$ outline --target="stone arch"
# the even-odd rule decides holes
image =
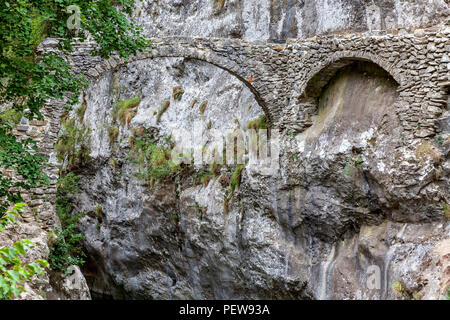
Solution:
[[[365,63],[371,65],[376,68],[375,71],[377,74],[379,69],[396,84],[396,92],[399,93],[399,89],[403,81],[399,74],[392,65],[377,57],[370,54],[356,52],[344,51],[335,53],[325,60],[316,65],[311,65],[306,77],[307,81],[301,84],[300,95],[297,101],[297,106],[300,110],[293,126],[295,132],[299,133],[314,125],[317,116],[319,111],[319,100],[323,90],[327,87],[330,82],[339,72],[356,63]],[[403,100],[398,94],[393,106],[397,113],[402,104]]]
[[[242,82],[253,94],[256,101],[265,114],[269,125],[273,125],[273,116],[262,95],[254,85],[260,83],[257,78],[254,82],[249,80],[256,72],[250,68],[251,64],[238,58],[237,62],[227,57],[233,53],[229,51],[234,49],[221,47],[211,48],[211,44],[190,43],[189,46],[178,44],[175,39],[171,39],[162,43],[154,42],[154,47],[151,53],[143,53],[131,58],[129,61],[136,61],[149,60],[157,58],[182,58],[202,61],[208,63],[228,72]],[[109,68],[102,65],[102,71],[104,72],[110,69],[114,69],[123,65],[124,61],[120,59],[120,63],[113,63]]]
[[[403,81],[400,75],[393,66],[377,56],[368,53],[350,52],[339,52],[334,54],[316,67],[312,68],[308,74],[306,83],[303,90],[302,98],[309,100],[314,100],[319,97],[323,89],[338,71],[346,66],[359,61],[371,63],[386,71],[397,83],[400,87],[402,85]]]

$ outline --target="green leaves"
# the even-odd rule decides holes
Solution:
[[[73,214],[74,207],[72,197],[76,194],[80,192],[80,177],[72,173],[69,173],[58,180],[58,185],[56,205],[57,213],[61,223],[61,229],[55,229],[57,237],[50,250],[50,254],[49,261],[52,269],[57,271],[66,272],[68,267],[72,265],[79,265],[83,264],[85,255],[81,242],[83,239],[83,235],[77,232],[77,223],[85,214],[84,212]]]
[[[352,173],[354,168],[358,169],[362,169],[363,167],[364,162],[363,158],[359,155],[359,156],[351,158],[349,158],[347,163],[344,169],[344,173],[346,176],[350,176]]]
[[[0,181],[0,232],[9,224],[16,222],[25,205],[16,205],[14,209],[7,212],[8,205],[23,201],[20,193],[12,190],[20,188],[26,190],[50,183],[48,179],[41,171],[41,167],[48,161],[45,157],[36,153],[38,145],[30,139],[19,142],[11,132],[27,108],[28,112],[23,115],[29,119],[42,119],[41,109],[48,100],[68,98],[65,102],[67,110],[77,103],[81,92],[88,84],[83,76],[75,73],[66,59],[72,50],[71,42],[76,38],[83,42],[89,32],[101,47],[92,54],[106,58],[115,52],[121,57],[127,59],[132,55],[151,48],[151,43],[143,37],[141,27],[130,18],[134,5],[134,0],[9,0],[0,2],[0,105],[11,106],[0,114],[0,166],[3,170]],[[24,266],[20,257],[24,255],[33,244],[27,240],[22,240],[9,247],[0,249],[0,299],[9,299],[17,296],[24,290],[23,283],[30,280],[33,275],[43,273],[43,269],[49,266],[46,261],[40,260]],[[81,215],[70,216],[72,206],[67,194],[60,196],[58,211],[64,227],[59,232],[58,240],[52,248],[53,268],[62,269],[71,264],[79,264],[83,262],[80,242],[82,235],[75,233],[76,223]],[[81,8],[81,31],[71,30],[66,25],[69,15],[65,9],[70,5],[75,5]],[[60,39],[58,47],[61,55],[50,53],[38,55],[37,48],[46,36]],[[83,163],[88,156],[86,150],[72,148],[64,151],[67,158]],[[74,145],[79,144],[86,132],[76,133],[67,139],[74,139]],[[17,180],[6,174],[9,170],[22,179]],[[68,203],[68,208],[60,207]]]
[[[33,276],[37,274],[41,275],[45,274],[43,268],[48,268],[49,266],[48,262],[42,259],[39,259],[32,263],[23,265],[21,257],[25,255],[35,244],[29,240],[25,239],[15,242],[11,247],[0,248],[0,300],[9,299],[16,297],[25,290],[22,284],[32,279]],[[23,211],[26,205],[22,203],[20,204],[16,204],[13,209],[9,211],[4,217],[0,219],[0,232],[8,224],[15,222],[15,217],[19,217],[19,213]]]
[[[71,42],[76,38],[81,41],[86,39],[87,30],[101,47],[93,54],[106,58],[115,52],[121,57],[126,59],[131,55],[150,48],[151,44],[142,35],[142,30],[136,22],[126,16],[131,15],[134,4],[134,0],[122,0],[118,1],[102,0],[18,0],[0,2],[0,105],[12,105],[0,117],[0,167],[11,168],[23,178],[23,182],[15,182],[2,174],[0,178],[0,198],[6,200],[0,201],[0,217],[4,214],[9,203],[22,202],[21,194],[9,191],[13,188],[20,187],[28,190],[48,181],[39,171],[45,161],[44,157],[28,152],[38,148],[30,141],[18,142],[10,131],[17,123],[16,113],[21,115],[25,109],[29,111],[24,116],[31,120],[35,118],[42,119],[41,108],[50,99],[62,99],[67,95],[66,108],[70,108],[77,103],[81,92],[88,84],[83,76],[75,73],[66,58],[72,50]],[[70,15],[66,10],[69,5],[76,5],[81,9],[82,31],[68,30],[66,22]],[[36,49],[45,37],[59,38],[60,55],[49,53],[39,56]]]
[[[4,176],[0,176],[0,198],[5,199],[0,201],[0,218],[4,215],[9,204],[14,203],[22,202],[23,200],[19,192],[12,191],[12,188],[20,187],[26,190],[42,185],[48,184],[48,178],[42,173],[40,168],[46,160],[43,155],[33,154],[29,151],[37,149],[36,143],[29,139],[22,141],[18,141],[14,135],[7,133],[5,129],[0,126],[0,167],[7,169],[11,169],[22,177],[22,181],[13,181],[10,177]]]
[[[20,213],[24,211],[26,206],[24,203],[18,203],[2,217],[0,217],[0,231],[4,230],[5,227],[10,224],[15,223],[17,222],[15,217],[20,217]]]

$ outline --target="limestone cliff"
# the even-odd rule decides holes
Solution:
[[[73,57],[74,66],[89,76],[90,86],[81,97],[87,109],[81,119],[74,110],[69,116],[90,129],[89,162],[72,169],[82,177],[82,193],[77,197],[76,210],[89,212],[80,224],[89,261],[81,268],[94,298],[199,299],[438,299],[446,298],[450,281],[449,160],[450,143],[448,109],[450,33],[448,1],[355,0],[224,0],[155,1],[145,0],[138,4],[134,14],[154,43],[153,53],[135,59],[126,65],[117,59],[103,61],[86,57],[90,47],[83,44]],[[280,133],[276,169],[265,175],[249,164],[239,172],[239,182],[229,198],[235,166],[215,169],[203,164],[184,167],[168,181],[154,183],[139,176],[145,155],[133,155],[142,141],[155,147],[168,146],[181,130],[193,136],[201,133],[207,139],[193,146],[192,151],[210,149],[214,131],[226,129],[247,131],[258,124],[264,114],[269,128]],[[137,99],[133,109],[118,114],[117,105]],[[59,129],[59,114],[54,113],[52,125]],[[55,132],[46,135],[51,143],[57,141]]]
[[[152,189],[143,181],[135,178],[136,165],[127,159],[130,150],[129,138],[137,128],[145,128],[164,138],[181,127],[191,132],[196,120],[211,124],[208,129],[241,128],[264,112],[258,100],[244,84],[228,72],[196,59],[161,58],[152,61],[141,60],[102,75],[84,96],[88,106],[84,123],[93,129],[92,165],[80,169],[85,181],[84,193],[79,199],[79,209],[93,212],[82,223],[90,260],[84,271],[93,293],[118,298],[219,298],[372,299],[405,298],[438,299],[446,295],[449,227],[442,205],[448,202],[448,116],[437,110],[430,120],[409,118],[399,113],[396,104],[403,89],[388,71],[370,63],[354,63],[318,76],[328,87],[318,86],[316,110],[311,111],[311,121],[306,126],[294,101],[282,111],[287,122],[280,121],[273,127],[283,129],[280,157],[280,170],[274,176],[262,176],[248,167],[244,169],[241,185],[233,200],[224,209],[224,196],[227,187],[219,177],[203,185],[188,175],[170,184],[162,184]],[[231,1],[220,5],[213,1],[144,1],[136,10],[136,15],[150,37],[181,36],[235,38],[249,39],[257,44],[333,33],[344,34],[385,29],[396,34],[415,33],[420,37],[423,32],[418,29],[440,24],[448,18],[449,5],[442,1]],[[105,132],[113,103],[137,96],[142,97],[137,113],[127,126],[121,127],[117,144],[111,146]],[[435,133],[414,139],[404,129],[405,120],[427,131],[427,121],[439,120]],[[173,87],[181,87],[184,92],[180,101],[171,98]],[[158,121],[157,113],[167,99],[171,104]],[[100,221],[92,209],[101,204],[104,215]],[[424,143],[428,159],[422,162],[420,148]],[[202,116],[197,107],[205,100],[208,104]],[[370,287],[371,275],[379,275],[379,282]],[[442,50],[448,52],[448,38],[443,38]],[[115,85],[123,89],[117,98],[113,94]],[[428,71],[417,69],[418,75]]]

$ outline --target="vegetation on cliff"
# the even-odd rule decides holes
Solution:
[[[105,59],[114,53],[126,60],[133,54],[150,48],[151,43],[142,36],[142,30],[134,20],[130,19],[134,5],[134,0],[111,1],[107,0],[90,1],[80,0],[28,0],[8,1],[0,2],[0,166],[2,174],[0,178],[0,217],[2,226],[13,218],[11,212],[19,214],[20,210],[7,211],[8,206],[24,201],[20,192],[47,184],[49,180],[41,170],[46,161],[45,157],[37,153],[37,144],[31,139],[17,139],[12,130],[23,116],[30,120],[43,118],[41,110],[45,103],[52,99],[64,100],[67,109],[78,103],[78,97],[87,84],[83,76],[74,72],[66,58],[73,50],[72,43],[75,39],[82,42],[90,35],[99,45],[98,49],[92,53]],[[18,256],[25,254],[31,243],[27,240],[23,240],[12,247],[0,249],[0,270],[3,274],[0,278],[0,298],[14,298],[24,289],[23,283],[30,280],[31,276],[42,271],[34,263],[23,267]],[[86,153],[75,147],[79,135],[75,133],[74,123],[67,123],[66,134],[58,145],[60,155],[64,156],[71,166]],[[58,54],[54,52],[40,53],[38,47],[45,38],[58,38]],[[64,219],[70,210],[62,209],[63,230],[72,235],[71,228],[76,222],[74,217],[65,222]],[[64,234],[64,239],[58,237],[61,246],[53,248],[53,252],[62,248],[62,244],[71,245],[72,238]],[[21,179],[17,181],[4,173],[12,170]],[[77,112],[81,121],[84,117],[85,105]],[[61,270],[59,262],[53,267]],[[60,203],[59,209],[66,204]],[[41,265],[47,267],[43,260]]]

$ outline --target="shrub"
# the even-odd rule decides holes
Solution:
[[[61,223],[61,228],[57,228],[55,231],[57,237],[50,249],[50,254],[49,261],[52,269],[57,271],[66,272],[67,268],[72,265],[79,265],[83,264],[85,255],[81,242],[83,238],[82,234],[77,232],[77,222],[86,214],[83,212],[73,215],[74,207],[72,196],[80,192],[80,177],[72,173],[69,173],[58,180],[58,184],[56,204],[57,213]]]
[[[240,187],[241,180],[242,176],[242,172],[245,167],[245,164],[237,165],[232,175],[232,177],[230,183],[230,197],[233,197],[234,195],[235,189]]]
[[[113,142],[116,142],[119,135],[119,128],[117,127],[110,126],[108,129],[108,134],[109,140],[111,145],[115,143]]]
[[[174,176],[177,172],[181,170],[181,166],[174,163],[171,158],[171,150],[170,145],[159,144],[155,141],[146,136],[142,136],[134,139],[134,144],[130,154],[131,159],[140,166],[140,171],[137,175],[138,178],[146,180],[151,188],[155,183],[168,180]]]
[[[409,296],[409,295],[404,286],[402,282],[398,280],[397,280],[393,282],[392,287],[393,290],[396,294],[398,298],[412,298],[407,296]]]
[[[426,142],[417,147],[415,154],[416,158],[420,160],[423,163],[429,158],[433,160],[436,164],[440,161],[440,157],[439,153],[435,151],[435,150],[431,144],[427,142]]]
[[[225,4],[226,0],[214,0],[215,5],[216,5],[219,10],[223,9]]]
[[[223,202],[223,209],[225,214],[228,214],[229,212],[229,204],[228,199],[226,195],[224,195]]]
[[[78,108],[76,112],[80,122],[83,121],[84,117],[87,107],[87,105],[85,101],[83,101],[82,105]]]
[[[351,175],[351,172],[352,174],[354,168],[361,169],[363,168],[363,158],[360,156],[356,156],[358,157],[354,157],[348,160],[348,162],[345,167],[344,170],[344,174],[347,176]]]
[[[20,121],[22,117],[22,112],[19,111],[12,108],[8,108],[0,113],[0,124],[3,124],[8,125],[11,127],[15,127]]]
[[[206,187],[209,183],[213,175],[212,173],[208,172],[203,175],[202,175],[200,180],[201,180],[202,185]]]
[[[58,195],[64,196],[76,194],[80,192],[80,183],[81,177],[76,175],[72,172],[71,172],[58,179],[57,185],[58,191],[57,189]]]
[[[221,166],[214,161],[214,162],[211,163],[210,167],[210,171],[213,177],[216,178],[220,173]]]
[[[259,116],[259,118],[249,122],[247,126],[248,129],[253,129],[257,131],[261,129],[267,129],[267,118],[265,114]]]
[[[114,120],[118,119],[122,125],[128,125],[136,114],[138,105],[139,105],[141,101],[141,97],[136,97],[131,99],[119,101],[115,107],[113,111],[113,116]]]
[[[450,208],[448,204],[444,204],[442,207],[442,209],[444,213],[444,214],[450,221]]]
[[[203,216],[206,212],[207,211],[207,207],[203,206],[196,202],[194,205],[190,206],[190,208],[195,209],[199,214],[198,218],[201,222],[203,220]]]
[[[58,154],[58,161],[67,161],[66,169],[70,171],[73,168],[86,163],[89,159],[90,128],[83,126],[78,127],[75,122],[75,119],[69,119],[63,126],[63,134],[59,138],[57,143],[55,146],[55,150]]]
[[[97,216],[101,221],[103,217],[103,209],[101,205],[97,205],[95,208],[95,211]]]
[[[191,103],[191,108],[193,108],[199,101],[196,99],[194,99]]]
[[[53,270],[62,272],[66,272],[68,267],[75,265],[80,265],[85,262],[83,258],[86,256],[83,250],[81,243],[84,236],[76,231],[76,225],[80,218],[86,215],[82,212],[75,215],[63,215],[59,214],[62,225],[62,229],[56,229],[57,238],[50,248],[50,253],[49,262]]]

